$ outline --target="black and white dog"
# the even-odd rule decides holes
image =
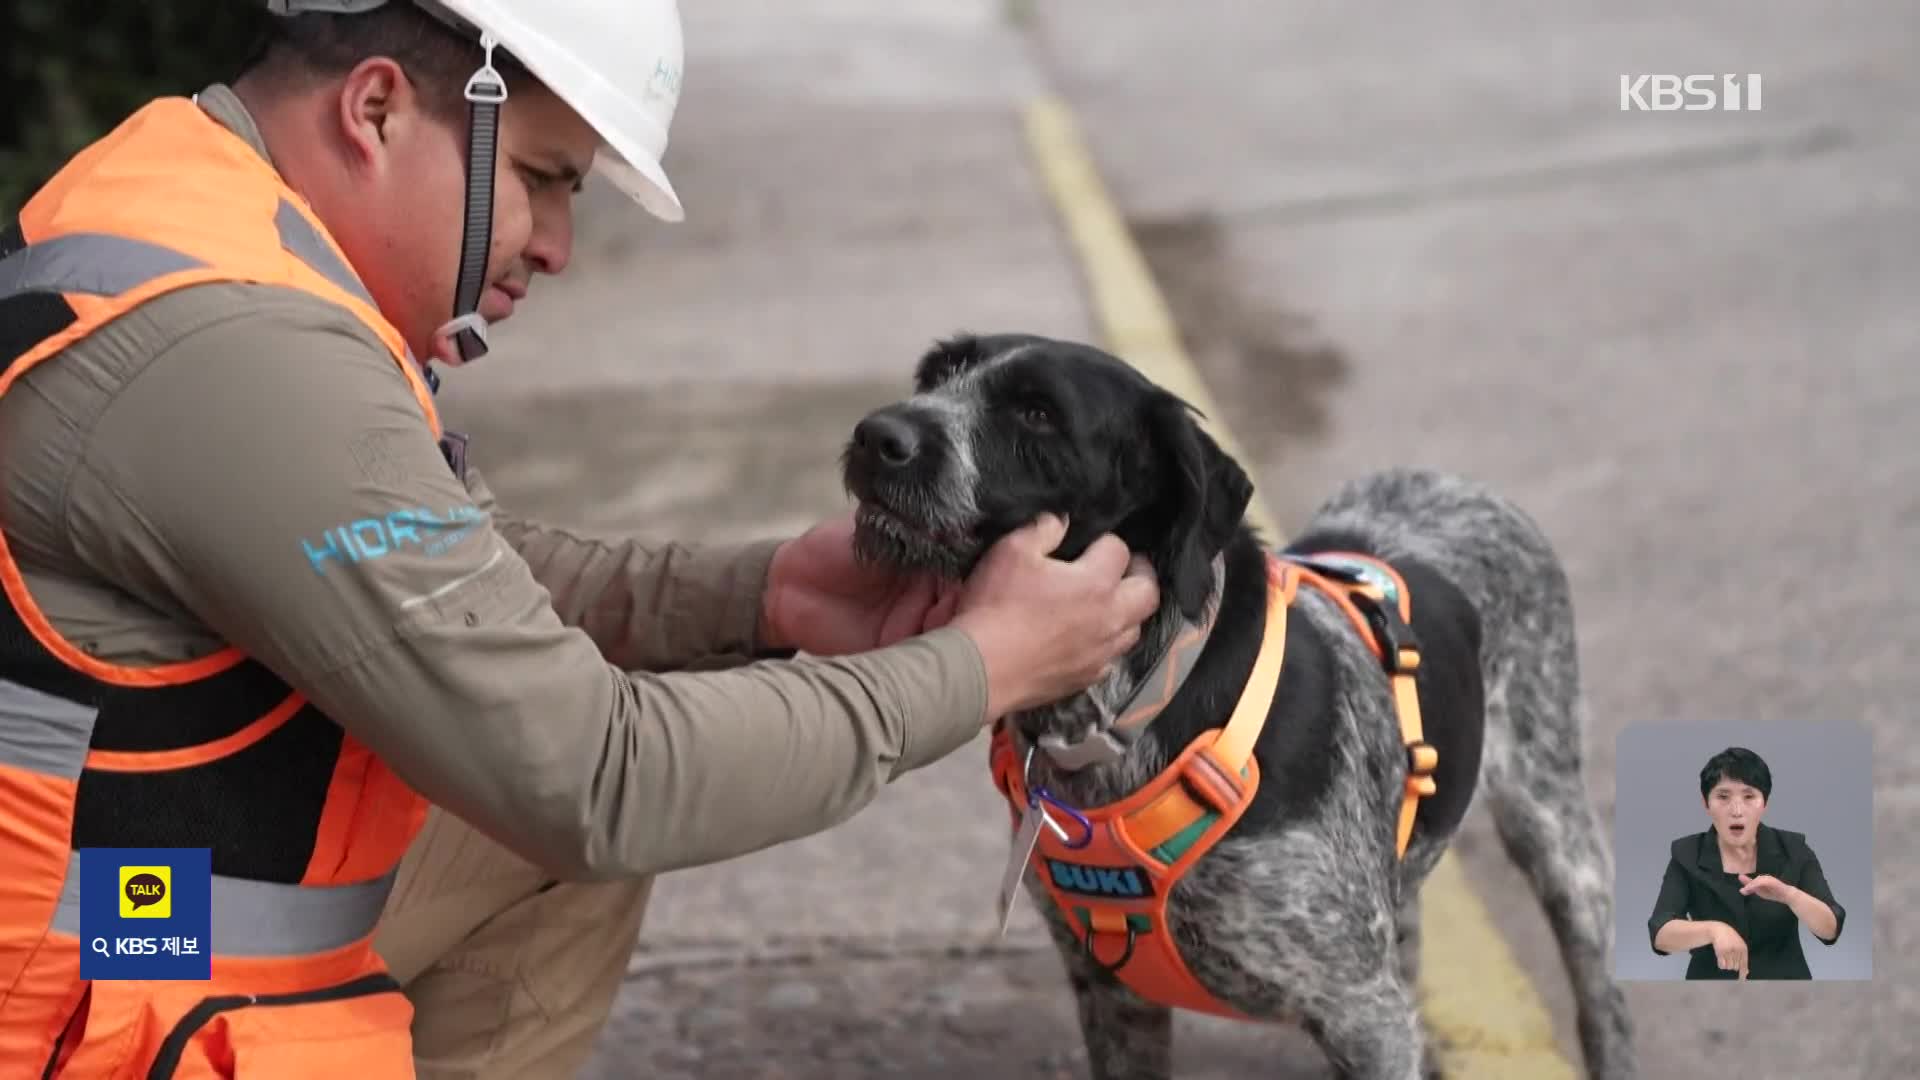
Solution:
[[[1590,1076],[1622,1079],[1635,1074],[1630,1017],[1610,974],[1612,862],[1582,778],[1582,708],[1569,584],[1545,536],[1519,508],[1469,480],[1428,471],[1395,470],[1355,480],[1336,492],[1285,550],[1358,552],[1386,560],[1405,578],[1424,655],[1417,682],[1427,741],[1438,749],[1437,793],[1421,802],[1405,859],[1395,856],[1395,828],[1408,760],[1380,664],[1338,606],[1303,589],[1288,621],[1282,678],[1254,753],[1262,778],[1252,805],[1167,897],[1167,919],[1190,973],[1214,997],[1247,1016],[1302,1023],[1344,1077],[1401,1080],[1438,1073],[1415,1003],[1420,887],[1481,791],[1509,856],[1528,876],[1556,935],[1577,1003],[1579,1032]],[[1152,558],[1164,599],[1134,651],[1089,693],[1008,719],[1030,742],[1081,745],[1127,703],[1181,628],[1212,616],[1211,635],[1174,698],[1116,758],[1068,769],[1035,756],[1036,781],[1077,807],[1103,806],[1136,791],[1196,735],[1225,721],[1252,667],[1266,620],[1268,548],[1242,519],[1253,490],[1249,478],[1202,429],[1189,406],[1114,357],[1090,346],[1022,334],[942,341],[920,361],[913,396],[863,418],[846,449],[843,478],[860,505],[857,544],[866,557],[963,576],[991,542],[1045,510],[1067,515],[1071,528],[1057,556],[1072,558],[1105,531]],[[1171,1073],[1171,1010],[1144,1002],[1088,957],[1032,873],[1027,888],[1048,919],[1069,971],[1094,1077],[1164,1077]]]

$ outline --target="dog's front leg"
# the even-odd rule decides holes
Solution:
[[[1341,1080],[1421,1080],[1423,1073],[1423,1034],[1411,991],[1395,971],[1383,971],[1370,979],[1328,985],[1306,1005],[1305,1027],[1327,1055]]]
[[[1420,900],[1417,883],[1405,885],[1406,891],[1396,912],[1396,943],[1402,980],[1405,986],[1416,993],[1419,982],[1421,936],[1420,913]],[[1425,1026],[1423,1018],[1422,1028],[1424,1036],[1422,1072],[1424,1080],[1441,1080],[1445,1074],[1439,1060],[1434,1033]]]
[[[1061,954],[1075,998],[1092,1080],[1168,1080],[1172,1075],[1172,1010],[1145,1002],[1088,957],[1050,898],[1036,897],[1044,906],[1046,924]]]
[[[1070,974],[1075,991],[1083,1038],[1088,1052],[1092,1080],[1168,1080],[1172,1075],[1172,1013],[1167,1007],[1148,1004],[1106,976],[1075,971]]]

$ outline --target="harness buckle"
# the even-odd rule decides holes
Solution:
[[[1424,777],[1431,776],[1437,768],[1438,758],[1437,749],[1423,739],[1406,746],[1409,775]]]
[[[1375,636],[1386,673],[1391,676],[1415,673],[1419,667],[1422,652],[1418,637],[1412,626],[1400,617],[1399,612],[1389,603],[1368,593],[1361,593],[1354,596],[1355,604],[1362,612]]]
[[[1281,557],[1316,574],[1344,585],[1348,600],[1364,617],[1377,643],[1385,671],[1390,675],[1410,674],[1417,670],[1422,656],[1419,640],[1411,625],[1401,617],[1396,602],[1397,595],[1388,594],[1398,586],[1378,582],[1344,559],[1319,559],[1310,554],[1283,553]]]
[[[1438,761],[1437,749],[1423,739],[1405,746],[1408,766],[1406,783],[1412,792],[1421,796],[1431,796],[1438,789],[1434,776]]]

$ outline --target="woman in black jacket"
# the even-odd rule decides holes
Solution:
[[[1833,897],[1818,860],[1801,834],[1761,824],[1772,786],[1770,770],[1757,753],[1735,746],[1712,757],[1700,773],[1700,791],[1712,824],[1708,830],[1673,840],[1668,866],[1648,926],[1654,953],[1664,956],[1682,948],[1691,952],[1686,979],[1812,979],[1797,933],[1803,922],[1816,939],[1830,946],[1839,939],[1846,911]]]

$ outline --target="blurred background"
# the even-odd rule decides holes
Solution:
[[[1920,574],[1920,362],[1920,7],[1897,0],[1730,0],[1373,5],[1065,0],[685,0],[688,75],[666,163],[689,213],[683,225],[657,224],[595,183],[582,198],[574,267],[539,283],[486,361],[447,377],[443,409],[502,499],[521,513],[597,530],[716,540],[791,533],[844,506],[834,460],[854,421],[905,390],[913,361],[934,338],[958,330],[1022,330],[1099,340],[1087,274],[1035,164],[1029,106],[1057,96],[1072,114],[1268,507],[1292,530],[1343,477],[1407,461],[1473,472],[1520,498],[1561,547],[1576,591],[1591,717],[1586,768],[1603,823],[1613,822],[1615,738],[1625,726],[1735,720],[1863,723],[1875,736],[1873,895],[1842,899],[1873,927],[1873,982],[1788,985],[1629,984],[1645,1076],[1906,1078],[1920,1073],[1920,842],[1915,841]],[[1085,1060],[1059,966],[1024,901],[1005,942],[992,933],[1005,827],[978,745],[905,780],[842,829],[729,864],[665,878],[591,1076],[1085,1076]],[[0,119],[0,211],[10,212],[59,161],[154,93],[188,93],[234,69],[252,39],[250,4],[11,1]],[[1565,980],[1543,917],[1478,811],[1458,849],[1466,880],[1546,1005],[1554,1040],[1578,1063]],[[1181,1076],[1330,1075],[1303,1037],[1182,1017]],[[1761,111],[1622,111],[1619,76],[1632,73],[1757,73],[1765,79]],[[1437,1004],[1470,1018],[1498,996]]]

